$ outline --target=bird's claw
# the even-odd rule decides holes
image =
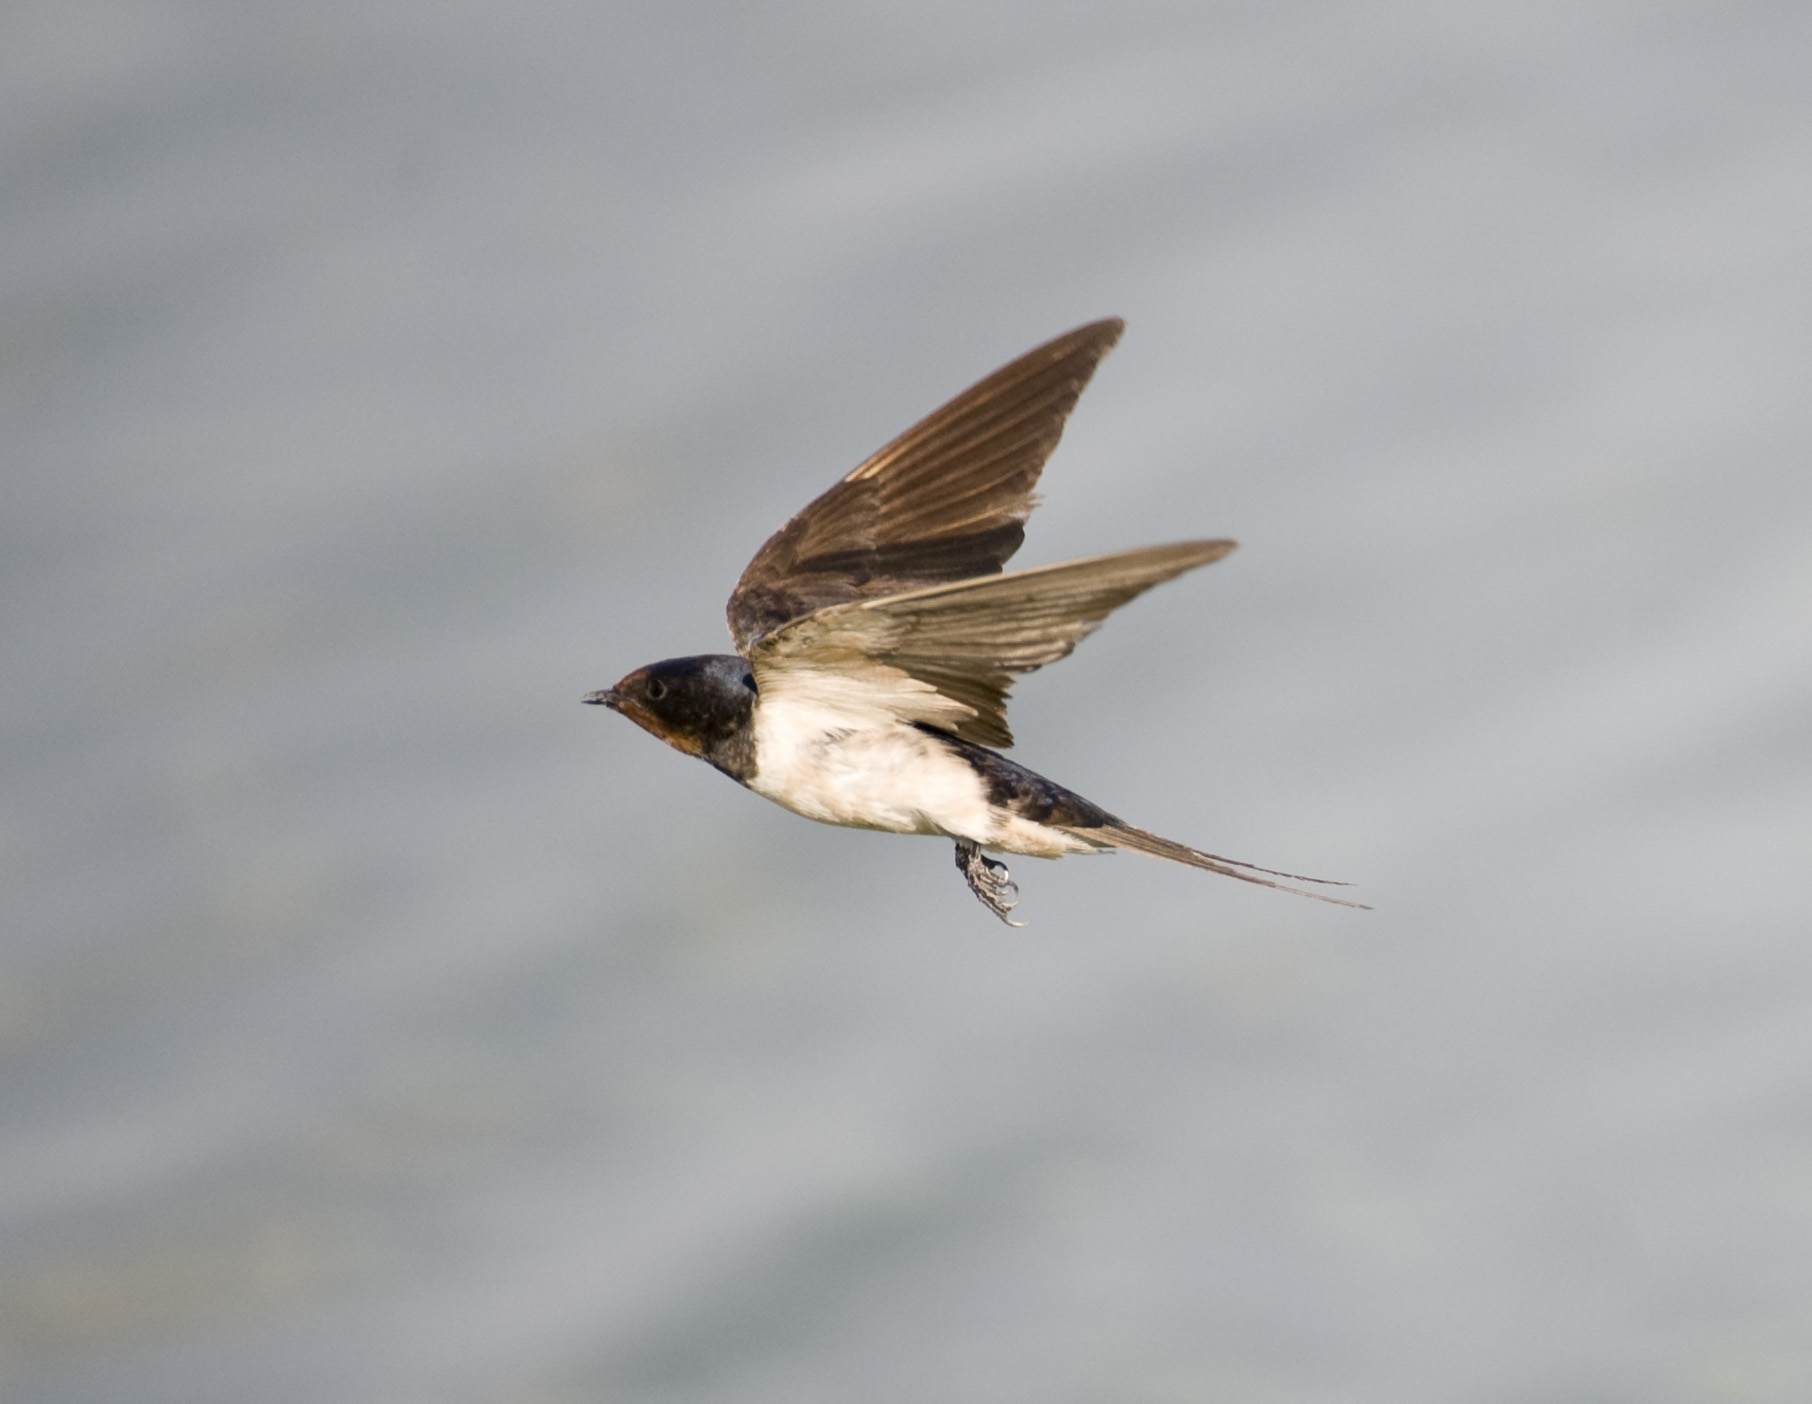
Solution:
[[[968,839],[958,839],[955,846],[955,862],[975,896],[1008,926],[1023,927],[1027,923],[1013,920],[1008,914],[1018,903],[1018,886],[1011,879],[1006,865],[984,855],[977,844]]]

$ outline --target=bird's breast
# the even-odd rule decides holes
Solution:
[[[931,736],[889,714],[817,707],[792,699],[763,699],[757,701],[753,717],[755,772],[747,782],[751,789],[788,809],[819,822],[897,832],[983,836],[991,828],[990,809],[983,780],[969,764]]]

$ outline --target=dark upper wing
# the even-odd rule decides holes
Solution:
[[[1224,556],[1236,546],[1231,540],[1207,540],[1152,547],[926,588],[886,598],[846,602],[818,611],[761,641],[749,655],[764,700],[795,686],[816,705],[880,708],[904,720],[924,722],[985,745],[1009,746],[1013,740],[1004,715],[1012,678],[1065,657],[1115,609],[1157,584]]]
[[[1080,327],[1027,353],[959,395],[883,448],[790,520],[756,552],[729,599],[727,611],[731,636],[742,653],[789,622],[825,607],[998,572],[1020,545],[1041,467],[1058,442],[1065,419],[1101,359],[1124,330],[1119,318]]]

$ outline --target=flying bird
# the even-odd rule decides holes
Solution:
[[[966,390],[870,457],[784,525],[755,553],[728,600],[727,618],[737,654],[681,657],[646,665],[583,701],[611,708],[679,751],[703,759],[742,785],[800,815],[829,824],[954,839],[956,865],[979,900],[1010,926],[1018,890],[1005,865],[983,851],[1039,857],[1127,849],[1348,907],[1361,904],[1275,882],[1329,883],[1203,852],[1127,824],[1099,806],[998,753],[1014,741],[1004,714],[1013,678],[1064,658],[1113,611],[1157,584],[1224,557],[1237,543],[1227,539],[1184,541],[1003,574],[1003,565],[1021,546],[1039,476],[1083,387],[1124,330],[1118,318],[1093,322],[1036,348]]]

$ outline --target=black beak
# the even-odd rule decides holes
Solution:
[[[613,687],[587,694],[582,700],[586,704],[606,706],[615,709],[619,700],[619,695]]]

